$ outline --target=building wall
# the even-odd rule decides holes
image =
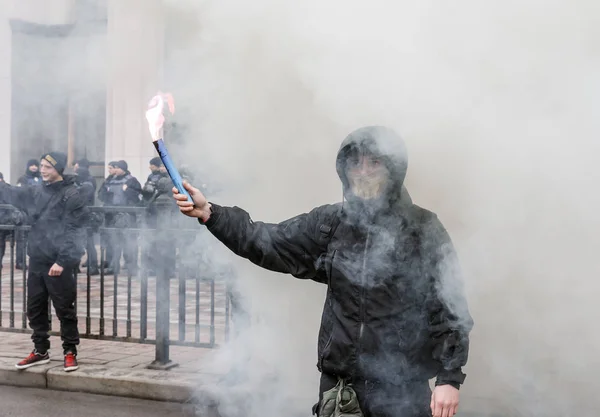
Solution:
[[[66,24],[72,20],[75,0],[3,0],[0,10],[0,148],[0,171],[4,174],[7,181],[15,181],[14,172],[11,168],[13,160],[13,150],[11,144],[11,102],[12,98],[11,83],[12,47],[12,32],[10,26],[10,19],[20,19],[26,21],[43,24]]]
[[[0,8],[0,170],[4,175],[6,181],[11,181],[10,169],[11,157],[11,142],[10,138],[11,120],[11,37],[11,32],[8,20],[8,8]]]
[[[161,86],[163,51],[163,21],[161,0],[108,0],[108,11],[107,50],[108,51],[107,104],[106,161],[126,159],[133,175],[138,177],[141,183],[149,173],[148,166],[149,159],[156,155],[149,134],[145,118],[144,110],[149,100]]]
[[[108,22],[103,33],[73,33],[62,47],[67,53],[63,54],[62,66],[63,82],[70,98],[71,111],[79,121],[68,130],[74,138],[73,158],[86,157],[103,165],[95,174],[105,175],[105,165],[108,161],[124,159],[128,162],[131,172],[143,182],[148,172],[148,160],[155,155],[145,124],[144,109],[150,97],[161,87],[163,50],[162,0],[101,0],[95,1],[69,0],[3,0],[8,6],[0,8],[0,138],[0,171],[10,183],[23,171],[24,160],[42,153],[47,143],[39,143],[40,149],[34,152],[13,131],[15,127],[10,125],[12,117],[28,118],[30,114],[11,115],[13,92],[12,83],[19,77],[12,77],[11,68],[14,63],[12,45],[17,35],[13,35],[10,24],[11,18],[43,25],[66,25],[77,22],[77,28],[84,27],[80,22],[89,18],[81,9],[87,4],[105,4]],[[29,72],[43,71],[43,64],[48,57],[40,61],[40,68],[35,68],[35,60],[27,56],[33,70]],[[63,147],[67,139],[61,138],[48,141],[55,146]],[[31,38],[32,43],[44,51],[53,47],[43,45]],[[64,136],[63,128],[50,132],[55,136]],[[105,106],[104,120],[96,114]]]

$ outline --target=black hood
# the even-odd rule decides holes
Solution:
[[[89,170],[90,169],[85,167],[79,166],[76,172],[76,176],[81,178],[82,179],[86,179],[90,177],[91,177],[91,175]]]
[[[352,206],[356,204],[376,210],[378,211],[392,208],[400,204],[412,205],[412,201],[404,185],[408,164],[407,150],[404,142],[400,136],[390,128],[379,126],[367,126],[358,129],[349,134],[342,143],[338,152],[336,162],[336,169],[344,189],[344,196]],[[356,148],[367,151],[381,159],[390,173],[390,183],[380,198],[367,202],[353,195],[346,174],[346,166],[348,157]]]

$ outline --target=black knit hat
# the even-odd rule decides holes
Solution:
[[[157,167],[161,167],[163,165],[162,161],[160,157],[155,157],[150,160],[149,164]]]
[[[84,168],[88,168],[90,167],[90,163],[89,162],[86,158],[83,158],[75,162],[80,166],[78,167]]]
[[[124,171],[128,171],[128,166],[127,162],[123,160],[120,160],[110,164],[113,166],[121,169]]]
[[[45,160],[53,166],[60,175],[62,175],[67,164],[67,155],[63,153],[59,152],[51,152],[44,155],[41,159]]]
[[[39,161],[35,159],[30,159],[27,163],[26,168],[28,169],[29,167],[34,165],[38,167],[39,169]]]

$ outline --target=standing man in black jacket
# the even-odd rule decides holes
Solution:
[[[40,165],[43,184],[32,192],[24,192],[17,188],[13,197],[13,205],[28,210],[33,222],[29,237],[28,253],[30,257],[30,264],[27,283],[27,312],[29,324],[33,331],[32,339],[35,347],[29,356],[15,366],[19,369],[24,369],[49,362],[49,334],[48,297],[51,299],[61,324],[61,335],[64,357],[64,371],[75,371],[78,367],[76,356],[79,337],[75,307],[76,295],[76,284],[74,271],[77,267],[84,252],[85,232],[83,228],[87,212],[86,203],[75,183],[74,177],[62,175],[67,163],[67,155],[59,152],[51,152],[42,156]]]
[[[309,279],[328,285],[318,342],[318,368],[321,373],[320,398],[313,411],[320,416],[330,416],[342,406],[335,393],[344,387],[342,399],[350,399],[350,406],[359,405],[365,417],[449,417],[456,413],[459,401],[459,388],[465,377],[461,369],[467,361],[472,320],[463,294],[457,258],[449,236],[435,214],[412,204],[403,187],[408,161],[404,142],[392,130],[382,127],[365,127],[351,133],[342,144],[337,157],[336,167],[343,186],[345,203],[322,206],[278,224],[270,224],[252,220],[247,212],[237,207],[224,207],[209,203],[199,190],[186,184],[194,203],[172,189],[181,211],[205,224],[210,232],[235,253],[266,269],[289,274],[301,279]],[[432,394],[428,381],[435,376],[436,386]],[[359,416],[360,412],[353,408],[344,415]]]
[[[42,181],[39,169],[39,162],[35,159],[30,159],[26,165],[26,170],[25,174],[18,178],[16,185],[17,187],[30,188],[42,185]],[[27,240],[27,236],[24,231],[19,230],[16,235],[16,256],[15,269],[25,269],[25,241]],[[25,218],[23,225],[30,225],[30,219]]]

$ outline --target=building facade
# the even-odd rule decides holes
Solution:
[[[164,18],[162,0],[4,0],[0,12],[0,166],[0,171],[10,183],[24,173],[26,161],[50,150],[61,150],[68,154],[70,162],[84,157],[92,162],[92,173],[99,178],[104,176],[106,162],[114,160],[126,159],[134,176],[144,178],[147,173],[148,160],[156,154],[150,142],[143,111],[149,98],[161,87],[164,46]]]

